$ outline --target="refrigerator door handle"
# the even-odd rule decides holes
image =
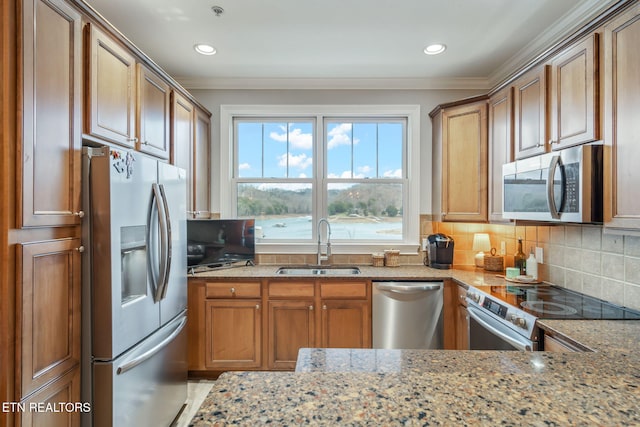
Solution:
[[[187,321],[187,317],[185,315],[176,328],[169,336],[159,343],[147,351],[135,358],[125,363],[117,368],[116,371],[117,375],[123,374],[144,362],[152,357],[161,350],[168,345],[178,336],[185,326]]]
[[[147,240],[149,247],[148,263],[150,272],[151,280],[154,292],[154,301],[157,302],[161,299],[163,284],[165,280],[164,274],[166,270],[166,261],[167,257],[166,252],[166,224],[164,210],[165,205],[161,201],[162,195],[157,183],[152,183],[152,196],[149,205],[147,223]],[[156,279],[155,263],[153,261],[156,255],[156,251],[151,246],[151,229],[157,225],[152,221],[154,206],[158,214],[158,222],[160,233],[160,264],[157,273],[159,277]]]
[[[164,265],[165,269],[163,274],[164,280],[162,284],[162,291],[160,292],[160,300],[165,299],[169,282],[172,258],[172,232],[170,212],[163,183],[159,187],[164,209],[165,231],[166,229],[165,239],[163,243],[164,247],[165,261]]]

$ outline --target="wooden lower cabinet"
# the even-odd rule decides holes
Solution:
[[[319,281],[309,280],[233,280],[191,279],[189,283],[188,302],[189,371],[191,376],[210,376],[226,370],[295,370],[299,349],[311,347],[354,348],[370,348],[372,340],[371,321],[371,302],[370,281],[328,280]]]
[[[371,311],[369,301],[333,300],[327,300],[322,302],[321,315],[321,339],[320,346],[324,348],[371,348]]]
[[[212,369],[229,368],[239,369],[246,368],[260,368],[262,362],[261,351],[262,341],[261,300],[206,300],[205,305],[205,366]]]
[[[81,402],[80,395],[80,367],[78,366],[20,403],[24,409],[17,412],[17,425],[24,427],[60,427],[79,426],[81,413],[91,410],[90,404]]]
[[[19,244],[18,307],[17,337],[18,365],[16,394],[22,400],[42,387],[49,389],[49,384],[80,363],[80,337],[81,315],[80,305],[81,287],[81,270],[80,239],[71,238],[39,242]],[[70,401],[79,401],[80,396],[78,392]]]
[[[466,289],[458,284],[457,289],[457,301],[455,301],[456,307],[456,350],[469,350],[469,316],[467,311],[466,294]]]
[[[269,355],[268,364],[268,369],[294,369],[297,360],[298,350],[303,347],[316,347],[315,330],[315,313],[314,300],[292,300],[268,301],[268,351]]]

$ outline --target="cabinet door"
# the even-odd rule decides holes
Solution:
[[[502,165],[512,161],[513,143],[513,88],[509,87],[491,97],[489,101],[489,192],[489,221],[505,221],[502,216],[503,210]]]
[[[262,319],[261,300],[207,300],[205,304],[205,311],[206,325],[205,329],[206,339],[205,349],[206,367],[212,369],[224,369],[257,368],[261,367],[262,335]]]
[[[102,138],[126,147],[135,148],[135,112],[136,78],[135,59],[128,51],[92,24],[87,24],[89,51],[89,79],[86,105],[88,109],[87,114],[87,128],[85,132],[95,137]]]
[[[302,301],[269,301],[268,324],[269,339],[268,344],[269,357],[268,364],[269,369],[286,369],[290,370],[295,369],[299,348],[315,347],[315,313],[313,300]]]
[[[211,140],[210,136],[211,128],[211,120],[209,115],[200,109],[196,109],[195,114],[195,137],[192,174],[194,195],[193,206],[190,206],[193,218],[210,218],[210,201],[211,183],[212,179],[210,167]]]
[[[636,6],[607,25],[604,31],[605,69],[605,132],[604,139],[608,149],[604,150],[604,205],[605,227],[636,230],[640,229],[640,200],[637,188],[640,181],[640,169],[637,164],[640,157],[640,80],[637,75],[640,68],[640,7]]]
[[[529,72],[514,83],[514,107],[515,145],[514,154],[516,159],[520,159],[546,152],[546,108],[547,102],[546,87],[548,69],[545,65]]]
[[[169,159],[170,151],[170,87],[165,81],[141,64],[138,64],[137,79],[138,94],[137,99],[137,150],[164,159]]]
[[[62,239],[58,240],[17,245],[19,258],[17,297],[17,315],[16,336],[18,340],[17,349],[19,353],[17,394],[21,399],[80,363],[80,304],[81,268],[80,243],[79,239]]]
[[[25,406],[25,410],[18,413],[18,425],[24,427],[75,427],[80,426],[80,417],[82,413],[91,410],[89,403],[82,402],[80,398],[80,368],[78,367],[68,372],[27,399],[21,402]],[[58,405],[63,405],[72,404],[81,406],[72,411],[52,411],[42,410],[36,411],[28,409],[32,403],[41,406],[46,409],[49,404],[55,409]]]
[[[171,122],[172,128],[171,132],[172,136],[171,149],[171,163],[187,171],[188,183],[187,197],[189,210],[193,205],[194,189],[194,185],[192,173],[192,158],[194,138],[194,106],[185,98],[174,91],[172,93]]]
[[[349,300],[322,300],[321,321],[321,347],[328,348],[371,348],[371,322],[370,303],[367,301]]]
[[[23,55],[24,76],[23,87],[23,130],[22,159],[18,165],[22,202],[17,204],[22,212],[18,215],[19,227],[79,225],[81,152],[81,86],[82,82],[81,67],[82,62],[81,49],[82,39],[80,14],[61,0],[29,0],[24,2],[23,21],[24,50]]]
[[[587,38],[567,49],[553,59],[551,63],[551,114],[550,118],[551,132],[550,146],[555,150],[592,141],[599,139],[599,90],[598,81],[598,34],[593,34]]]
[[[487,106],[486,101],[450,108],[442,113],[442,198],[443,220],[450,221],[469,221],[482,222],[487,221]]]

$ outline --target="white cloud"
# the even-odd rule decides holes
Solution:
[[[311,133],[303,133],[300,128],[293,128],[289,130],[288,137],[292,148],[308,150],[312,149],[313,145],[313,137]],[[287,142],[287,131],[286,127],[281,127],[283,133],[272,132],[269,134],[270,138],[276,141],[281,142]]]
[[[238,165],[240,171],[241,170],[247,170],[251,169],[251,165],[248,163],[242,163]]]
[[[363,174],[366,174],[372,171],[372,169],[370,166],[366,165],[364,166],[358,167],[357,170]]]
[[[397,169],[395,170],[385,171],[383,174],[384,177],[391,178],[401,178],[403,177],[402,173],[402,169]]]
[[[352,123],[342,123],[337,126],[331,129],[328,133],[328,138],[327,149],[331,149],[336,147],[340,145],[347,145],[351,144],[351,133]],[[353,139],[353,144],[357,144],[359,142],[356,138],[354,141]]]
[[[279,157],[278,165],[282,167],[286,167],[287,165],[292,168],[295,168],[303,170],[309,168],[313,163],[313,158],[309,157],[305,154],[295,155],[289,154],[284,154]]]

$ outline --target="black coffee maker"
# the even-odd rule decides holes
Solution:
[[[454,242],[453,238],[441,233],[428,235],[427,257],[426,264],[427,266],[439,269],[451,269],[453,262],[454,246]]]

